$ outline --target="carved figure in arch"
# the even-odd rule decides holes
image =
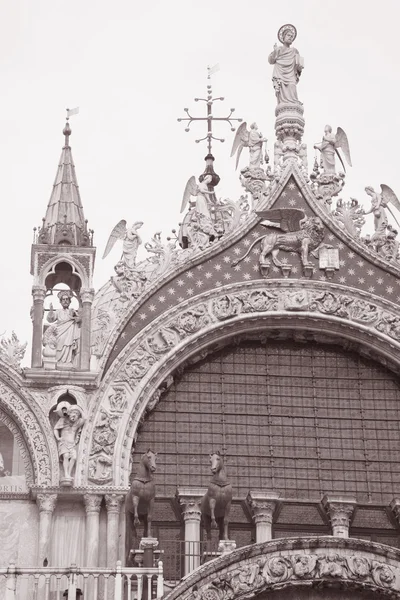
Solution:
[[[143,224],[143,222],[136,222],[128,229],[126,220],[121,220],[113,229],[110,235],[103,255],[103,259],[108,255],[118,239],[123,240],[123,248],[121,260],[128,269],[132,269],[135,267],[138,248],[142,241],[137,231]]]
[[[256,244],[261,240],[261,252],[259,258],[259,262],[260,266],[270,265],[267,257],[271,254],[273,263],[277,266],[282,267],[283,263],[278,259],[279,250],[298,253],[301,258],[302,266],[310,266],[309,256],[310,252],[315,252],[321,244],[324,238],[325,230],[322,222],[319,217],[307,217],[303,211],[298,209],[271,209],[257,213],[265,219],[261,224],[270,229],[267,234],[256,239],[245,254],[232,264],[233,267],[243,260],[251,251]],[[284,233],[277,233],[272,229],[279,229]]]
[[[336,174],[335,155],[337,155],[343,167],[345,173],[346,170],[342,157],[337,150],[341,148],[348,164],[352,166],[348,139],[346,134],[342,128],[338,127],[336,134],[333,134],[331,125],[325,125],[324,134],[321,143],[314,144],[314,149],[320,150],[323,169],[325,174]]]
[[[255,122],[250,125],[250,130],[247,130],[247,123],[243,122],[239,127],[236,133],[232,147],[231,156],[232,157],[236,154],[236,169],[237,169],[239,161],[243,148],[248,147],[250,156],[249,159],[249,169],[255,169],[260,168],[263,163],[263,146],[268,140],[262,136],[261,132],[258,131],[258,127]]]
[[[79,442],[81,431],[85,421],[82,409],[76,405],[72,405],[68,402],[62,400],[54,411],[60,416],[54,428],[54,434],[57,441],[59,457],[62,463],[64,475],[60,482],[71,485],[73,469],[77,458],[77,446]]]
[[[133,478],[130,489],[126,497],[126,513],[128,521],[127,526],[129,528],[128,535],[132,530],[136,538],[136,529],[140,524],[140,519],[142,519],[144,524],[144,537],[151,537],[152,533],[151,530],[153,509],[156,490],[155,489],[154,474],[156,470],[156,463],[157,455],[150,448],[146,453],[142,455],[137,474]]]
[[[283,44],[279,48],[276,43],[272,52],[268,58],[268,62],[274,65],[272,80],[278,104],[282,103],[297,104],[301,104],[298,98],[297,91],[297,85],[304,66],[303,61],[297,49],[291,46],[297,35],[297,29],[292,25],[288,24],[281,27],[278,33],[278,39]]]
[[[213,475],[210,481],[207,492],[203,497],[201,501],[201,512],[204,526],[207,534],[207,538],[211,540],[211,528],[219,528],[219,540],[229,540],[228,534],[229,518],[232,499],[232,487],[227,478],[225,469],[223,459],[219,451],[210,454],[211,471]]]
[[[57,368],[64,369],[76,368],[79,349],[80,330],[81,318],[78,312],[74,309],[69,308],[73,294],[70,290],[61,290],[57,296],[62,308],[55,311],[51,303],[50,308],[47,318],[47,322],[55,324],[55,331],[53,328],[53,336],[56,340],[56,358]]]

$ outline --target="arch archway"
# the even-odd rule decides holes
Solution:
[[[309,538],[280,539],[239,549],[208,563],[194,572],[165,596],[165,600],[243,600],[249,598],[280,600],[286,599],[315,600],[325,598],[330,600],[349,599],[400,598],[400,554],[398,550],[363,540],[327,537]]]
[[[267,330],[306,332],[322,340],[328,336],[377,360],[397,373],[400,371],[400,330],[395,306],[383,300],[360,292],[325,282],[280,280],[279,282],[256,282],[224,287],[171,308],[148,326],[122,351],[105,376],[99,390],[98,401],[92,405],[87,425],[83,435],[91,450],[88,458],[82,456],[81,482],[85,481],[88,471],[88,461],[92,461],[91,472],[96,472],[96,459],[108,461],[108,466],[104,473],[104,482],[127,486],[129,481],[130,451],[138,425],[146,412],[152,409],[160,395],[160,388],[176,370],[192,357],[206,351],[215,344],[224,344],[238,336]],[[103,417],[106,412],[112,417],[115,434],[111,452],[104,456],[96,444],[96,435],[107,427]],[[115,393],[120,397],[119,407],[115,408]],[[93,483],[103,483],[99,478],[92,477]]]

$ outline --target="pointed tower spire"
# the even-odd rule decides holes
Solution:
[[[61,155],[53,187],[43,224],[38,233],[38,243],[43,244],[81,246],[92,246],[91,233],[87,228],[87,223],[85,219],[71,149],[69,142],[71,131],[68,117],[63,132],[65,143]]]
[[[52,191],[42,225],[38,230],[34,228],[34,239],[31,255],[31,273],[34,279],[32,291],[33,299],[32,319],[33,323],[32,354],[32,376],[40,379],[44,370],[54,370],[58,382],[63,375],[71,382],[72,374],[78,371],[90,372],[90,337],[91,307],[94,295],[92,282],[96,249],[93,246],[93,231],[88,229],[84,214],[69,141],[71,133],[69,122],[69,116],[79,111],[75,109],[67,112],[67,121],[63,131],[65,139]],[[74,308],[68,307],[73,300],[75,304]]]

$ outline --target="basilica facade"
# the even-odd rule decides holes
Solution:
[[[347,133],[327,125],[314,164],[308,164],[304,133],[304,111],[297,89],[304,62],[294,44],[297,29],[287,24],[278,32],[280,44],[268,57],[277,101],[273,161],[256,124],[238,126],[232,149],[240,165],[241,199],[219,200],[220,179],[211,150],[212,132],[201,176],[188,179],[182,203],[183,219],[176,240],[163,240],[157,232],[149,242],[140,239],[141,222],[120,221],[111,233],[104,256],[118,243],[122,254],[111,279],[97,292],[92,285],[96,248],[83,209],[71,151],[69,118],[63,131],[64,143],[50,200],[32,246],[32,355],[29,369],[20,366],[25,348],[14,335],[0,344],[0,598],[58,598],[67,585],[71,598],[81,588],[84,598],[143,598],[142,576],[157,575],[159,585],[145,589],[148,596],[197,600],[309,598],[400,598],[400,315],[400,261],[397,233],[392,217],[400,207],[399,201],[390,186],[365,187],[365,203],[346,198],[344,164],[352,165]],[[366,214],[373,214],[373,231],[366,228]],[[122,572],[127,576],[120,587],[113,586]],[[58,575],[68,583],[57,586],[52,577]],[[208,105],[212,106],[212,87],[208,86]]]

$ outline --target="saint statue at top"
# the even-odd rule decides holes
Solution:
[[[291,46],[297,35],[297,30],[292,24],[286,24],[279,29],[278,38],[283,45],[279,47],[275,43],[273,52],[269,55],[268,59],[269,63],[274,65],[273,75],[272,79],[277,99],[277,103],[301,104],[297,95],[297,85],[304,65],[297,49]]]

